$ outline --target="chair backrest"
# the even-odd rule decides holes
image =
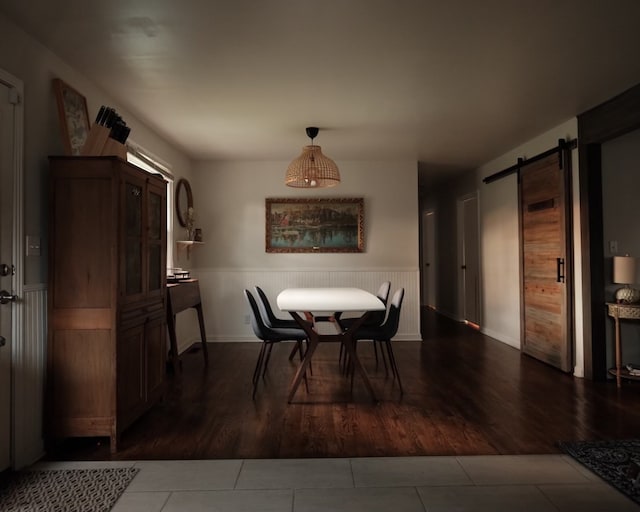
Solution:
[[[370,312],[365,322],[365,325],[370,326],[380,326],[385,320],[387,314],[387,310],[380,311],[376,311]],[[391,283],[388,281],[382,283],[376,295],[383,303],[386,307],[387,304]]]
[[[273,312],[273,311],[266,295],[262,289],[258,286],[254,287],[259,299],[258,301],[258,307],[261,314],[264,322],[267,326],[272,327],[277,323],[277,318]]]
[[[389,308],[386,320],[382,327],[386,337],[389,340],[396,335],[399,325],[400,314],[404,295],[404,288],[400,288],[393,295]]]
[[[388,295],[389,297],[391,283],[389,281],[385,281],[387,282],[382,283],[377,293],[377,297],[385,304],[385,307],[387,305]]]
[[[244,290],[246,300],[249,305],[250,313],[251,325],[255,335],[260,339],[264,341],[268,336],[268,328],[263,321],[258,305],[255,299],[249,290]]]

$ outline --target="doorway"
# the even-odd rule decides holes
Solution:
[[[421,274],[422,288],[422,305],[436,310],[436,253],[436,236],[435,238],[436,215],[435,210],[428,210],[423,212],[422,223],[422,270]]]
[[[12,466],[12,426],[13,418],[12,395],[12,350],[14,346],[14,336],[13,299],[16,286],[14,266],[14,199],[16,120],[15,107],[18,101],[18,93],[11,83],[11,79],[0,72],[0,182],[2,186],[0,190],[0,472]]]
[[[570,215],[568,209],[570,203],[570,160],[564,157],[565,149],[520,166],[519,173],[522,300],[521,340],[523,352],[560,369],[565,372],[571,371],[573,364],[573,351],[571,289],[572,283],[570,239]]]
[[[480,322],[480,288],[478,224],[478,207],[477,192],[458,199],[458,228],[459,238],[458,242],[459,250],[459,310],[465,322],[479,328]]]

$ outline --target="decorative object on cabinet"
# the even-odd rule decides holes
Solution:
[[[325,252],[329,253],[346,252],[362,252],[364,248],[364,198],[323,198],[319,199],[289,198],[266,198],[266,252],[270,253]]]
[[[159,176],[150,174],[116,157],[50,157],[50,183],[47,384],[45,433],[49,438],[110,436],[112,453],[116,451],[121,433],[160,398],[164,390],[167,356],[166,333],[166,182]]]
[[[102,105],[91,128],[86,141],[80,154],[88,156],[117,156],[125,160],[127,159],[127,150],[125,143],[130,133],[130,129],[120,115],[113,108]]]
[[[622,284],[625,286],[616,291],[615,296],[617,302],[627,304],[640,302],[640,291],[628,286],[637,282],[637,259],[626,254],[625,256],[613,256],[613,282],[616,284]]]
[[[67,155],[79,155],[84,145],[89,133],[89,120],[86,100],[84,96],[59,78],[53,79],[53,87],[56,99],[60,123],[65,151]]]
[[[636,365],[628,364],[623,366],[622,359],[622,352],[621,333],[620,320],[640,320],[640,304],[607,303],[607,314],[614,319],[614,323],[615,335],[614,339],[615,361],[615,367],[608,371],[616,377],[617,388],[621,388],[621,378],[640,380],[640,376],[636,375],[633,370]]]
[[[319,132],[319,128],[315,127],[306,127],[306,134],[311,140],[311,145],[304,146],[302,154],[291,162],[287,169],[285,180],[286,186],[301,188],[326,188],[335,186],[340,183],[340,175],[338,167],[333,160],[322,154],[321,147],[313,144],[313,140]]]

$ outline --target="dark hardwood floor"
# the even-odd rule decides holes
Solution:
[[[57,444],[48,455],[48,459],[75,460],[109,460],[271,458],[559,453],[556,441],[636,437],[640,431],[640,382],[625,382],[619,391],[613,381],[597,383],[572,377],[525,355],[468,327],[425,310],[423,341],[393,343],[405,390],[402,398],[396,383],[386,377],[382,366],[376,371],[371,342],[361,342],[358,349],[381,401],[374,405],[356,374],[352,396],[348,380],[340,372],[337,362],[338,344],[321,345],[313,361],[313,374],[309,379],[309,394],[301,384],[293,404],[287,404],[288,387],[297,363],[288,361],[291,344],[276,344],[265,380],[260,383],[255,402],[251,398],[251,376],[260,345],[256,343],[209,343],[209,368],[205,370],[199,349],[182,354],[182,375],[170,378],[166,398],[123,433],[118,454],[111,456],[107,439],[72,439]]]

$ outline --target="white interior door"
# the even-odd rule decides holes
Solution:
[[[12,267],[13,251],[12,243],[13,235],[13,199],[14,123],[14,106],[10,99],[11,89],[0,81],[0,292],[6,292],[10,297],[13,293],[14,287]],[[12,339],[12,318],[13,302],[0,296],[0,471],[6,469],[11,466],[12,412],[12,366],[11,361]]]
[[[478,224],[478,212],[477,197],[474,193],[474,195],[466,197],[461,200],[461,215],[462,225],[461,234],[462,238],[461,243],[462,248],[461,255],[463,319],[476,325],[480,325],[480,313],[479,302],[480,304],[479,261]]]
[[[422,231],[423,254],[422,271],[422,289],[423,305],[436,309],[436,250],[435,246],[436,242],[435,231],[435,211],[431,210],[423,213]]]

